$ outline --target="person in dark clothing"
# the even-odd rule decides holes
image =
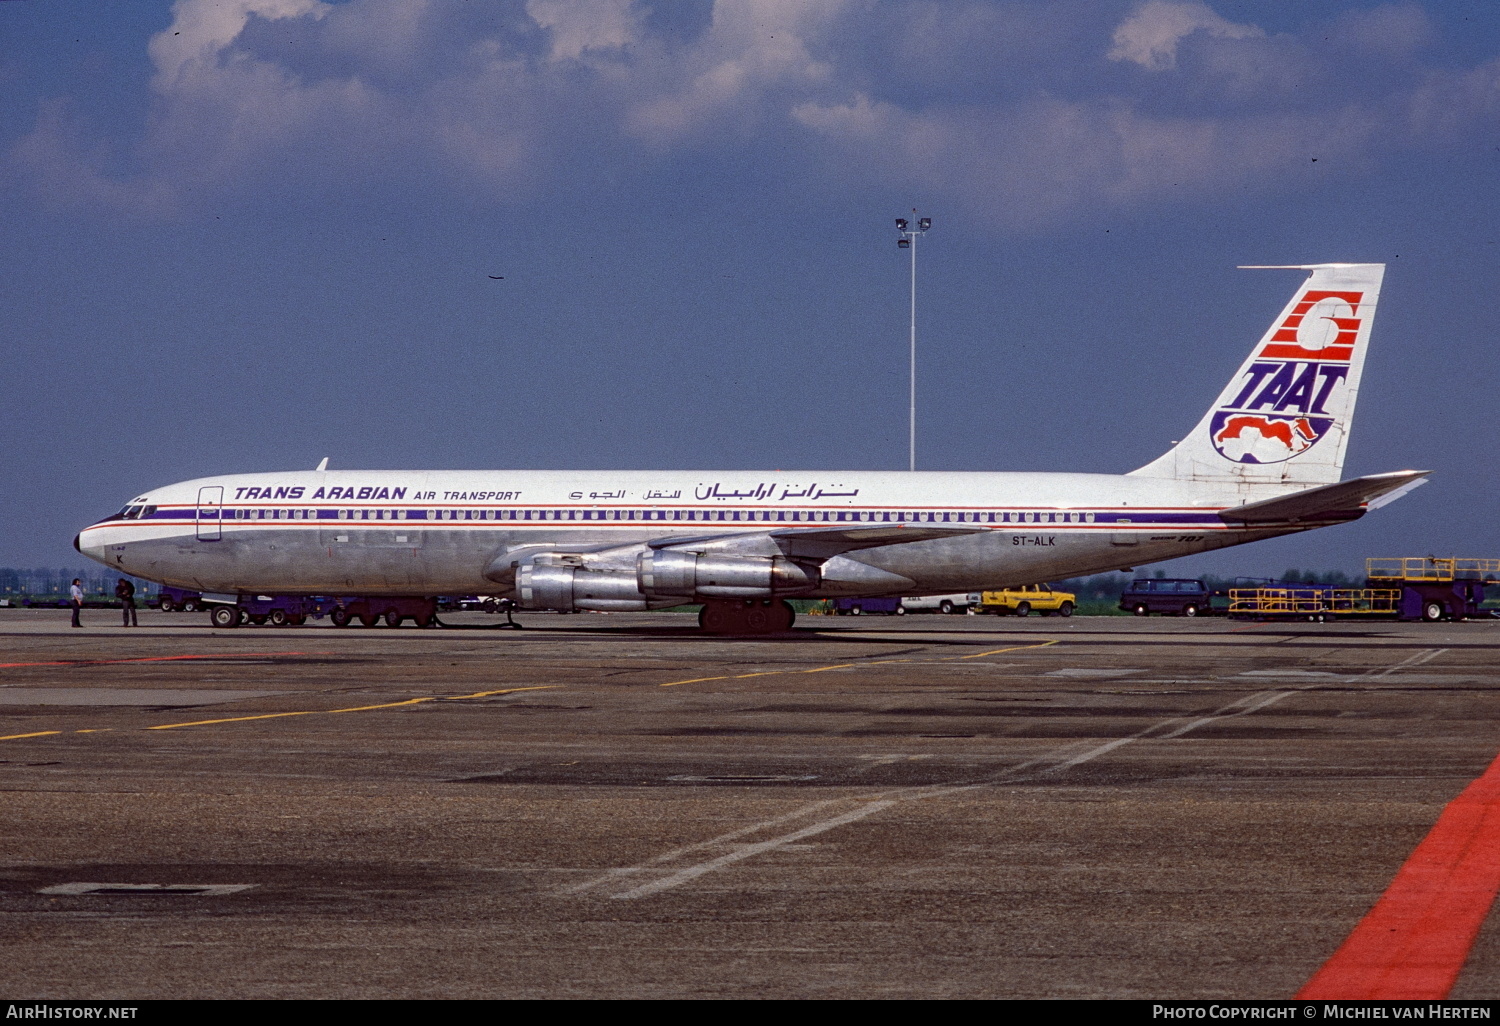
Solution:
[[[120,578],[116,587],[115,593],[122,603],[122,627],[138,626],[136,605],[134,600],[135,592],[134,586],[128,579]]]
[[[70,603],[72,610],[72,627],[82,627],[80,616],[83,603],[83,592],[80,579],[74,578],[70,590]]]

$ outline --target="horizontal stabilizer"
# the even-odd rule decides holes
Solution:
[[[1305,522],[1326,523],[1358,519],[1368,508],[1377,508],[1424,483],[1430,471],[1412,471],[1408,470],[1362,477],[1343,482],[1322,486],[1221,511],[1219,515],[1223,520],[1245,524],[1280,522]]]

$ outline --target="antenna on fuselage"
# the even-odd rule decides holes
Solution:
[[[325,456],[315,469],[319,472],[326,471],[328,468],[329,458]]]

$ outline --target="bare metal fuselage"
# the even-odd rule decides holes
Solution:
[[[177,587],[222,593],[423,595],[501,593],[494,567],[507,551],[616,552],[615,561],[628,570],[632,549],[768,536],[891,528],[893,543],[848,551],[822,561],[816,587],[798,592],[807,596],[925,594],[1016,585],[1128,567],[1306,529],[1296,524],[1233,525],[1217,514],[1245,500],[1224,486],[1110,475],[1003,473],[848,473],[808,475],[777,473],[527,472],[340,472],[228,475],[155,489],[132,502],[150,516],[100,521],[80,534],[79,551],[121,571]],[[948,536],[906,542],[900,532],[916,529],[952,531]]]

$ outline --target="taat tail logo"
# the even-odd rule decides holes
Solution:
[[[1235,462],[1261,464],[1281,462],[1305,451],[1318,441],[1333,422],[1331,418],[1283,417],[1241,414],[1221,411],[1215,415],[1211,425],[1213,445],[1221,454]]]
[[[1358,313],[1363,292],[1308,291],[1249,363],[1234,398],[1216,410],[1210,424],[1211,443],[1224,458],[1238,463],[1261,464],[1281,462],[1303,453],[1327,434],[1344,402],[1351,359],[1361,320]]]

